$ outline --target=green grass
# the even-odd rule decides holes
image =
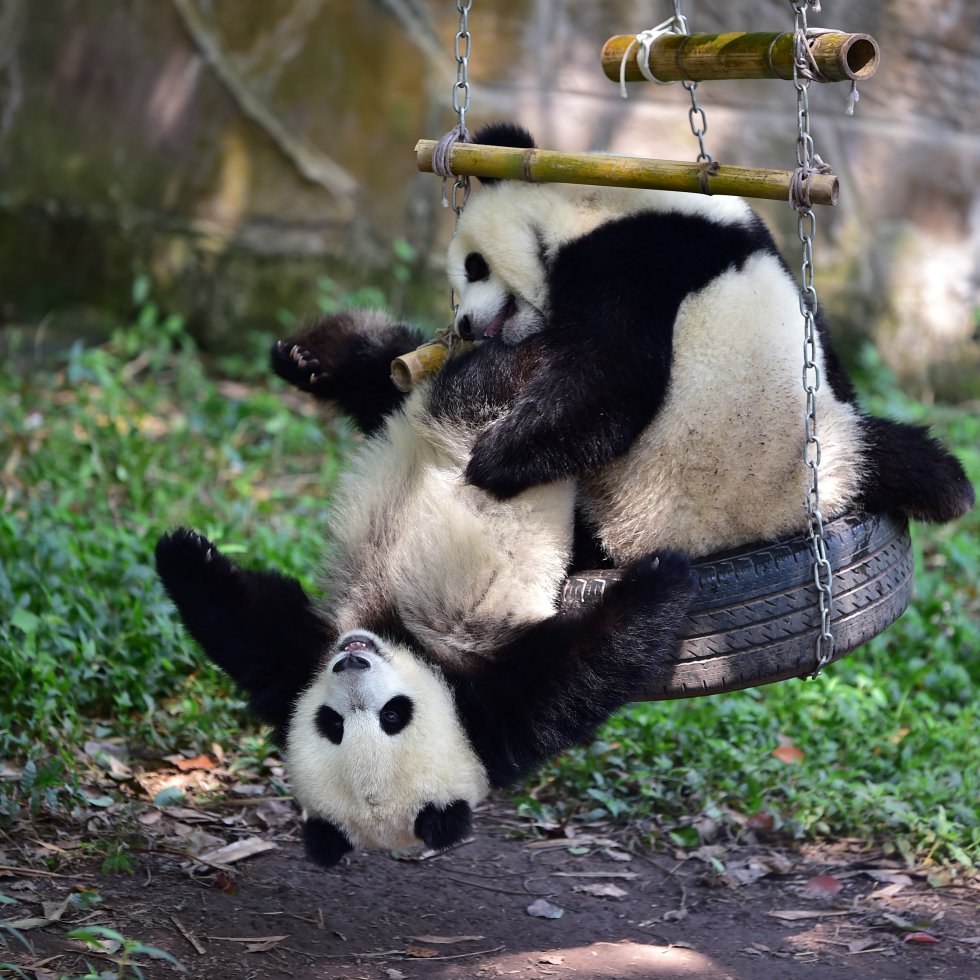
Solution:
[[[308,406],[286,403],[278,383],[221,381],[210,375],[180,326],[145,303],[136,324],[99,349],[73,349],[61,368],[26,376],[0,366],[0,760],[25,768],[20,783],[0,783],[0,819],[22,806],[38,812],[66,806],[77,792],[75,745],[92,734],[165,750],[202,749],[249,724],[230,685],[192,646],[154,576],[151,553],[158,534],[179,523],[197,527],[245,562],[281,568],[313,588],[325,505],[351,436]],[[641,821],[655,835],[683,844],[697,843],[693,819],[704,814],[732,827],[756,814],[769,814],[781,830],[794,836],[843,835],[877,841],[908,855],[969,864],[980,861],[978,690],[980,683],[980,515],[974,513],[953,527],[916,528],[917,594],[912,608],[887,633],[811,682],[790,682],[754,691],[689,701],[637,705],[617,715],[592,746],[571,753],[545,771],[519,801],[525,811],[562,820],[576,813]],[[869,352],[860,370],[867,408],[899,418],[928,421],[960,452],[975,482],[980,483],[980,422],[964,410],[920,408],[905,398]],[[800,764],[783,763],[771,755],[782,737],[805,753]],[[254,378],[261,354],[223,366]]]

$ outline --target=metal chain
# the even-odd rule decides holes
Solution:
[[[699,152],[695,162],[712,162],[712,158],[705,148],[704,136],[707,131],[707,122],[705,112],[698,102],[696,96],[697,82],[691,81],[683,81],[682,86],[690,94],[691,106],[688,113],[691,130],[699,145]],[[677,33],[690,34],[686,18],[681,11],[681,0],[673,0],[674,20],[678,27]]]
[[[469,135],[466,126],[466,114],[470,105],[470,88],[468,74],[468,67],[471,48],[471,37],[468,27],[468,17],[472,4],[472,0],[455,0],[460,17],[458,30],[454,40],[454,55],[457,65],[457,77],[452,89],[452,106],[458,117],[458,139],[468,141]],[[457,175],[453,184],[450,203],[455,215],[453,237],[457,232],[460,218],[470,194],[470,178],[465,175]],[[450,295],[450,303],[452,314],[452,323],[455,323],[459,305],[456,299],[455,290],[451,286]]]
[[[816,663],[813,678],[833,659],[835,642],[831,629],[833,598],[833,572],[827,554],[819,495],[819,471],[821,448],[817,430],[817,391],[820,386],[820,372],[817,364],[816,323],[818,300],[814,284],[813,239],[816,228],[816,218],[806,194],[803,201],[792,201],[798,213],[798,234],[802,247],[802,257],[799,306],[804,322],[804,363],[802,381],[806,396],[805,439],[803,459],[809,471],[809,483],[806,498],[806,510],[814,562],[814,579],[817,590],[820,616],[820,630],[816,642]],[[795,183],[805,188],[805,177],[821,166],[809,129],[809,114],[806,39],[807,24],[806,7],[819,10],[819,0],[788,0],[794,12],[794,65],[793,80],[797,95],[798,133],[796,143],[796,155],[801,179]]]

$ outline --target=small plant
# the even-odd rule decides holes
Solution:
[[[144,980],[145,976],[141,964],[135,961],[141,958],[165,961],[182,973],[188,972],[183,964],[173,956],[165,951],[136,940],[128,939],[118,932],[109,928],[97,926],[91,926],[71,930],[66,937],[81,941],[116,964],[115,971],[97,971],[88,964],[88,974],[70,980],[124,980],[129,977]]]

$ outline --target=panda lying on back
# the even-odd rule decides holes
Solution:
[[[476,440],[466,478],[501,499],[552,480],[579,479],[583,508],[607,555],[619,565],[658,548],[677,548],[695,557],[751,541],[776,539],[804,528],[808,470],[801,461],[806,397],[802,385],[802,327],[796,284],[761,221],[741,199],[646,190],[493,181],[471,196],[449,249],[448,272],[459,303],[456,328],[463,337],[488,338],[500,349],[546,338],[545,352],[511,408]],[[819,471],[821,508],[826,519],[854,510],[946,522],[972,507],[975,494],[958,461],[919,428],[863,415],[819,317],[815,356],[823,383],[818,398]],[[499,123],[478,131],[475,142],[531,148],[534,140],[521,128]]]
[[[575,489],[568,481],[551,482],[498,501],[462,478],[474,442],[510,405],[546,352],[537,339],[506,349],[488,345],[454,359],[438,376],[419,387],[401,404],[388,379],[390,362],[421,339],[379,314],[354,312],[331,317],[273,350],[275,370],[299,387],[335,402],[370,434],[355,454],[336,492],[328,525],[327,602],[314,605],[297,582],[278,574],[243,570],[196,533],[179,529],[157,543],[157,568],[188,629],[209,656],[249,694],[252,709],[276,729],[295,796],[310,814],[303,830],[310,855],[322,865],[333,865],[352,847],[401,847],[419,839],[435,848],[450,846],[469,833],[471,809],[492,787],[512,783],[552,756],[591,735],[613,710],[636,698],[671,666],[671,651],[693,588],[687,561],[676,553],[641,558],[593,607],[557,615],[559,590],[572,556]]]

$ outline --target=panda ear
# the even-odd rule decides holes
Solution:
[[[478,144],[525,149],[532,149],[536,148],[535,140],[528,130],[514,123],[508,122],[495,122],[483,126],[475,132],[474,142]],[[480,177],[481,184],[490,185],[498,183],[498,179],[492,178]]]
[[[315,863],[326,868],[335,866],[345,854],[352,850],[353,846],[345,834],[332,823],[319,817],[308,817],[303,825],[303,837],[307,855]]]
[[[464,800],[457,800],[443,807],[430,802],[421,809],[414,823],[414,834],[433,850],[442,850],[459,843],[470,835],[472,823],[472,811],[470,805]]]

